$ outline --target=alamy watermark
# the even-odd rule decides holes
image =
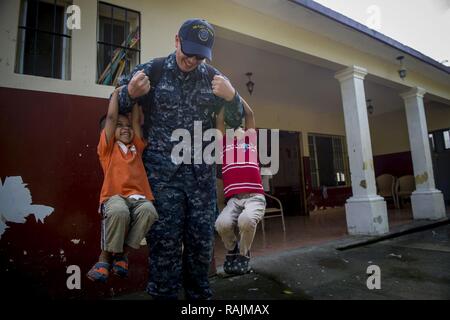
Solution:
[[[381,288],[381,270],[379,266],[377,265],[371,265],[367,267],[366,273],[369,275],[366,282],[366,285],[369,290],[373,290],[375,289],[380,290]]]
[[[203,131],[201,121],[194,121],[194,138],[188,129],[175,129],[170,137],[172,142],[179,141],[173,148],[171,154],[171,161],[175,164],[210,164],[223,164],[223,139],[225,139],[225,159],[226,163],[242,163],[246,162],[260,163],[262,167],[261,172],[262,175],[275,175],[279,169],[279,129],[270,129],[270,149],[268,139],[269,134],[268,129],[259,129],[258,131],[251,129],[245,131],[241,129],[227,129],[224,138],[219,130],[213,128]],[[248,152],[249,160],[244,159],[247,153],[238,151],[247,148],[256,152]],[[204,142],[210,142],[204,149],[203,146]],[[237,142],[236,147],[233,143],[236,136]],[[237,159],[234,161],[236,153]]]
[[[381,30],[382,24],[382,16],[381,9],[379,6],[375,5],[371,5],[366,9],[366,13],[370,16],[367,17],[366,24],[369,28],[379,31]]]
[[[81,288],[81,270],[79,266],[77,265],[71,265],[67,267],[66,273],[69,274],[69,275],[66,281],[66,285],[69,290],[73,290],[75,289],[80,290]]]
[[[69,30],[80,30],[81,28],[81,10],[79,6],[75,5],[70,5],[66,10],[68,17],[66,21],[66,25]]]

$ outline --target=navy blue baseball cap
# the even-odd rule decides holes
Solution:
[[[206,20],[202,19],[189,19],[183,23],[179,30],[178,34],[180,38],[181,44],[181,49],[184,54],[191,55],[195,55],[199,56],[204,57],[211,61],[212,59],[212,49],[214,41],[214,29]]]

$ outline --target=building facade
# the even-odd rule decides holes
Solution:
[[[19,281],[43,296],[96,297],[110,293],[83,280],[84,290],[67,290],[67,266],[78,265],[84,274],[98,255],[100,216],[97,211],[102,175],[96,153],[99,134],[99,119],[106,111],[109,96],[117,79],[139,63],[175,51],[175,36],[181,23],[188,18],[201,17],[210,21],[217,30],[212,64],[228,76],[239,92],[254,109],[258,128],[280,129],[280,170],[272,179],[273,192],[286,203],[292,214],[307,214],[311,192],[330,205],[345,204],[348,232],[352,235],[379,235],[389,231],[386,201],[377,194],[376,177],[386,173],[396,176],[414,175],[416,190],[410,198],[414,219],[439,219],[445,217],[445,201],[449,202],[450,104],[450,69],[416,51],[310,1],[202,0],[187,1],[57,0],[3,0],[0,5],[0,82],[1,134],[0,177],[2,181],[2,221],[0,244],[3,278],[9,281],[18,275],[25,275]],[[142,289],[146,280],[146,247],[135,255],[135,269],[128,283],[114,283],[116,293]],[[247,91],[248,71],[255,86],[252,95]],[[398,70],[406,68],[406,77],[400,77]]]

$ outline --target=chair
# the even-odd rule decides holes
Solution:
[[[264,220],[267,219],[281,217],[282,221],[282,228],[284,233],[285,231],[285,225],[283,209],[281,201],[277,198],[273,196],[266,193],[264,193],[265,196],[274,200],[278,203],[279,207],[266,207],[264,216],[262,220],[261,220],[263,235],[265,235],[265,227]]]
[[[379,195],[387,200],[392,199],[396,208],[398,207],[397,200],[395,194],[395,184],[396,180],[394,176],[390,174],[383,174],[375,178],[377,179],[376,180],[377,192]]]
[[[278,207],[266,207],[264,216],[262,220],[261,219],[261,224],[264,237],[265,235],[265,227],[264,220],[267,219],[280,217],[282,220],[282,228],[284,233],[285,231],[285,225],[283,207],[281,201],[277,198],[267,193],[266,191],[270,191],[270,185],[269,181],[272,177],[269,175],[263,175],[262,177],[262,181],[263,187],[265,192],[264,193],[265,197],[268,198],[273,199],[278,205]]]
[[[401,177],[397,179],[395,187],[395,193],[397,200],[397,204],[399,208],[400,208],[403,203],[403,199],[406,198],[410,198],[411,195],[414,190],[415,192],[415,183],[414,176],[410,175],[406,175]]]

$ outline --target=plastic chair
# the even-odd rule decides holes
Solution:
[[[397,200],[397,204],[399,208],[400,208],[403,203],[403,199],[407,198],[411,198],[410,197],[413,191],[415,191],[415,183],[414,176],[410,175],[406,175],[401,177],[397,179],[395,187],[395,193]]]
[[[395,194],[395,186],[396,180],[394,176],[390,174],[383,174],[377,177],[376,176],[377,194],[386,199],[392,199],[396,208],[398,208],[397,200]]]

